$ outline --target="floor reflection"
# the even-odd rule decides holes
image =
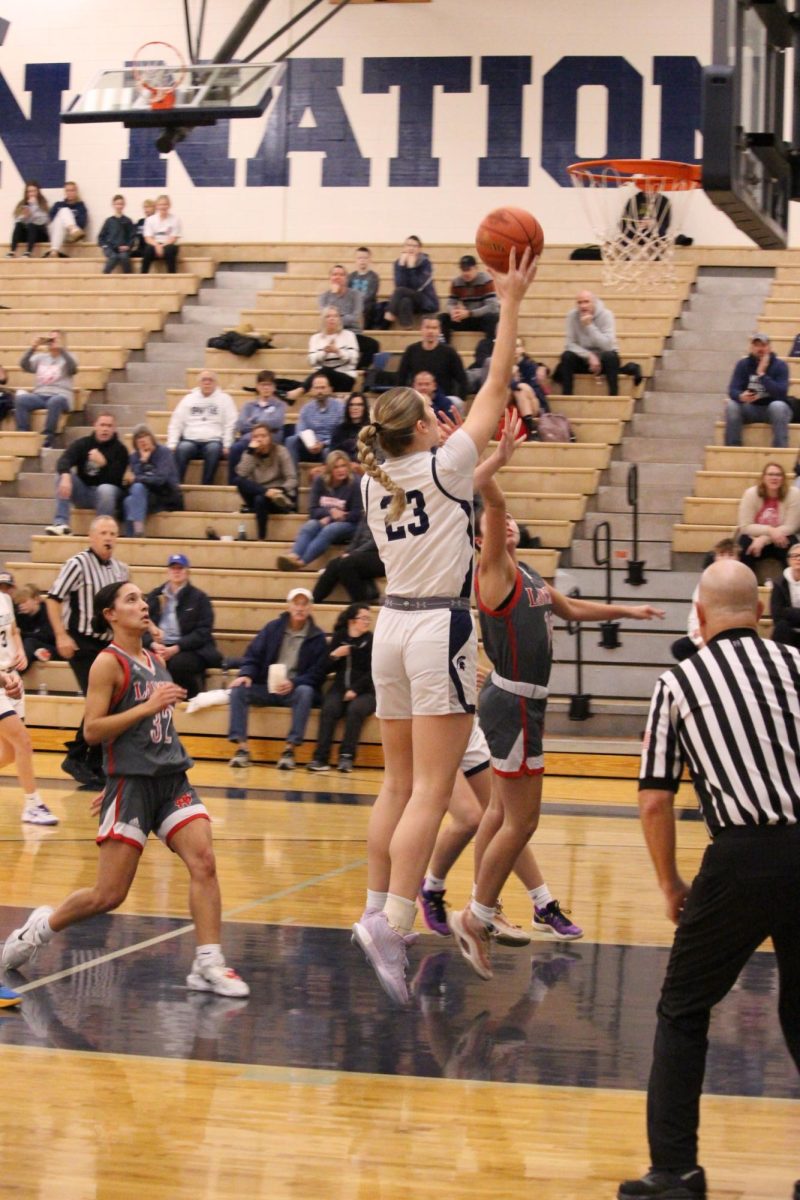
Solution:
[[[225,929],[226,954],[251,984],[251,1000],[244,1003],[188,992],[183,984],[192,956],[191,936],[185,934],[101,963],[25,994],[21,1010],[0,1010],[0,1043],[293,1067],[504,1082],[640,1089],[646,1086],[654,1026],[655,1004],[668,953],[663,949],[612,945],[536,943],[529,951],[495,950],[495,979],[481,983],[448,942],[423,936],[412,952],[415,1004],[406,1012],[392,1010],[344,930],[231,923]],[[798,1080],[783,1043],[777,1020],[777,974],[773,954],[761,953],[750,962],[713,1021],[706,1091],[719,1094],[800,1098]],[[167,919],[115,916],[77,927],[42,951],[26,975],[32,980],[76,967],[184,925]],[[11,929],[23,913],[9,908],[1,910],[2,930]],[[12,987],[22,977],[7,975],[4,981]]]

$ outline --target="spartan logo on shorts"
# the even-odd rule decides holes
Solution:
[[[175,807],[181,809],[190,806],[193,802],[193,796],[191,792],[186,792],[180,796],[174,801]]]
[[[459,672],[464,672],[466,669],[466,656],[462,654],[456,657],[456,667]]]

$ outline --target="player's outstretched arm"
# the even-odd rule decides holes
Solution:
[[[639,620],[663,619],[665,615],[664,610],[648,605],[610,604],[568,597],[549,586],[554,613],[566,620],[573,621],[599,621],[629,618]]]
[[[520,306],[525,294],[535,278],[538,261],[527,248],[518,266],[513,248],[507,273],[492,272],[501,305],[495,343],[486,380],[474,400],[463,426],[476,444],[479,453],[483,452],[493,435],[505,407],[513,367]]]

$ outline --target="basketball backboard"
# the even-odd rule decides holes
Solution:
[[[195,126],[212,124],[221,119],[261,117],[268,107],[285,70],[284,64],[247,63],[202,65],[190,64],[178,73],[157,61],[146,64],[150,69],[150,78],[159,83],[161,70],[167,87],[155,88],[142,78],[142,61],[119,68],[101,71],[61,114],[61,120],[68,124],[103,122],[120,122],[131,128],[143,127],[164,128],[176,126],[188,129]]]
[[[787,10],[786,0],[772,0],[768,3],[755,0],[713,0],[713,65],[704,68],[703,121],[703,186],[713,203],[728,215],[733,223],[763,248],[781,248],[787,245],[790,199],[797,198],[796,176],[798,155],[797,97],[794,78],[787,81],[786,52],[794,47],[796,64],[800,39],[794,13]],[[787,101],[787,84],[792,87],[794,129],[791,142],[784,137],[784,113]]]

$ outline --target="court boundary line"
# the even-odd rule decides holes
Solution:
[[[179,937],[195,929],[192,921],[177,928],[75,965],[65,969],[15,987],[14,991],[21,995],[80,973],[160,943]],[[222,912],[222,921],[231,920],[242,913],[302,891],[365,865],[367,861],[365,856],[348,863],[256,899]]]

